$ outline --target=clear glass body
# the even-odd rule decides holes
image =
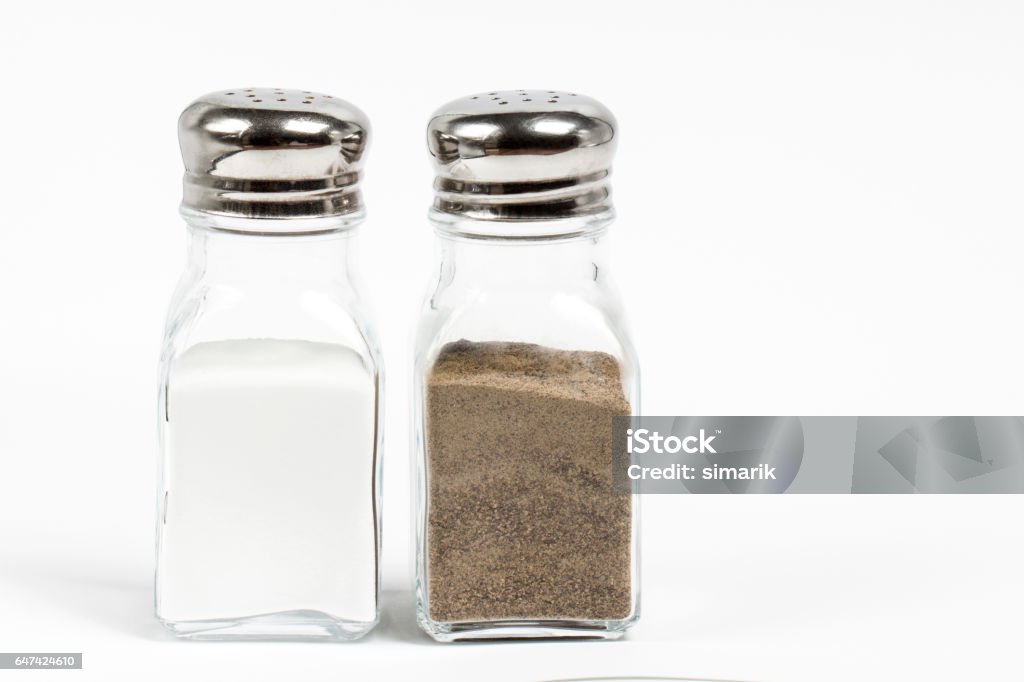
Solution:
[[[420,626],[436,640],[548,637],[617,638],[639,617],[638,497],[613,493],[611,485],[611,414],[638,414],[640,385],[637,358],[628,334],[620,298],[608,274],[606,231],[611,215],[515,225],[454,218],[436,212],[431,216],[438,235],[439,265],[424,305],[415,345],[413,446],[416,474],[417,613]],[[606,393],[619,397],[596,406],[586,397]],[[600,376],[589,374],[591,366],[609,370]]]
[[[369,631],[379,619],[382,366],[380,355],[352,270],[355,220],[323,219],[303,222],[301,234],[280,234],[280,222],[185,214],[189,235],[187,266],[170,305],[161,360],[158,422],[161,449],[157,501],[157,560],[155,602],[157,619],[179,636],[201,639],[355,639]]]

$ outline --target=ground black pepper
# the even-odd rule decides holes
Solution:
[[[612,416],[631,414],[616,360],[606,353],[556,350],[530,344],[462,341],[445,345],[435,363],[426,383],[427,557],[429,613],[432,620],[449,623],[506,620],[617,620],[631,613],[632,497],[612,492]]]

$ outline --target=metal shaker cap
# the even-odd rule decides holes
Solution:
[[[190,104],[179,117],[179,142],[185,167],[183,209],[226,216],[274,219],[317,218],[362,214],[362,201],[358,185],[370,130],[367,116],[354,105],[333,96],[304,91],[260,88],[246,88],[209,93]]]
[[[606,107],[594,99],[572,92],[548,90],[510,90],[479,93],[452,101],[434,112],[428,126],[428,146],[436,167],[434,212],[501,221],[546,220],[611,213],[609,174],[617,141],[615,118]]]

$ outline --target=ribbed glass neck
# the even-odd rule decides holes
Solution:
[[[345,231],[358,226],[365,220],[365,214],[362,210],[341,216],[277,219],[236,217],[194,210],[183,205],[180,209],[181,215],[191,227],[204,228],[213,231],[284,238],[306,235],[321,234]]]
[[[573,239],[601,234],[614,219],[614,213],[611,209],[597,214],[538,221],[520,220],[499,220],[477,219],[440,211],[435,208],[430,211],[429,218],[438,233],[444,236],[451,236],[473,239],[515,242],[522,241],[534,242],[539,241]]]

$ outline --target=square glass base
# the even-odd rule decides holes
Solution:
[[[323,612],[302,610],[238,618],[194,621],[171,621],[160,619],[161,623],[179,637],[197,640],[255,640],[304,641],[349,641],[359,639],[376,625],[377,620],[362,622],[341,620]]]
[[[612,640],[621,638],[635,622],[637,618],[609,621],[554,620],[520,621],[498,621],[451,623],[440,623],[429,619],[421,613],[418,619],[421,628],[436,641],[449,642],[465,640],[532,639],[574,638]]]

